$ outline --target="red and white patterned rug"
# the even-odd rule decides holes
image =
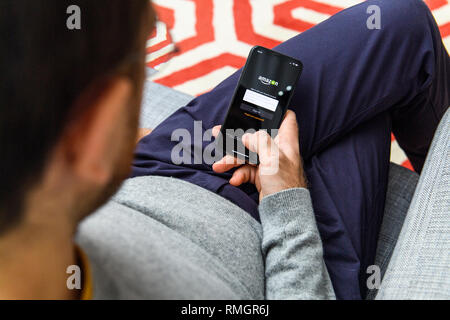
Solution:
[[[317,24],[343,9],[361,2],[361,0],[153,0],[159,19],[155,30],[148,42],[148,66],[160,70],[150,80],[192,95],[198,95],[208,91],[243,65],[252,46],[259,45],[271,48]],[[424,0],[432,11],[438,24],[447,49],[450,49],[450,0]],[[393,137],[391,155],[392,161],[410,167],[406,157]]]

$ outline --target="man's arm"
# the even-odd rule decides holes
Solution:
[[[266,294],[266,299],[336,299],[332,286],[323,258],[323,250],[312,207],[309,191],[304,188],[293,188],[273,194],[262,199],[259,209],[263,231],[262,251],[265,258]]]
[[[213,169],[217,172],[224,172],[236,167],[229,184],[237,186],[249,182],[255,184],[260,194],[260,204],[259,209],[263,230],[262,250],[265,257],[266,293],[266,299],[320,299],[335,298],[330,279],[323,260],[323,250],[314,215],[309,192],[306,188],[306,181],[299,149],[298,128],[295,113],[288,110],[279,130],[277,137],[273,139],[264,131],[259,131],[253,134],[245,134],[242,138],[243,143],[250,151],[258,153],[260,161],[259,166],[244,165],[231,156],[227,156],[214,164]],[[220,131],[220,127],[215,127],[212,134],[217,135]]]

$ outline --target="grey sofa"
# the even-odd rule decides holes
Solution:
[[[380,267],[382,279],[380,288],[369,291],[367,299],[450,299],[450,111],[447,111],[436,133],[420,178],[416,173],[394,164],[390,168],[388,189],[384,217],[380,233],[375,264]],[[141,120],[141,127],[154,128],[177,109],[187,104],[193,97],[147,80],[144,92]]]

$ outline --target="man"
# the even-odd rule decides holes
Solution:
[[[141,90],[144,77],[145,43],[152,21],[146,1],[97,1],[93,4],[83,0],[77,3],[82,9],[82,30],[70,30],[66,27],[67,9],[71,3],[64,1],[2,1],[0,5],[0,20],[1,46],[0,61],[2,73],[0,90],[1,104],[0,144],[2,148],[0,176],[1,183],[0,202],[0,297],[5,298],[72,298],[74,293],[65,286],[67,266],[76,264],[73,236],[79,221],[109,198],[123,179],[128,175],[139,112]]]
[[[145,70],[145,43],[154,21],[154,14],[146,0],[125,1],[115,0],[87,1],[13,0],[0,3],[0,51],[1,87],[0,145],[2,149],[0,173],[0,299],[74,299],[85,298],[122,298],[335,298],[323,259],[322,247],[303,173],[298,140],[298,128],[294,113],[288,111],[276,141],[261,132],[244,137],[246,146],[260,153],[261,168],[249,168],[259,191],[261,225],[232,203],[206,190],[179,180],[164,178],[135,179],[111,202],[81,226],[77,238],[82,249],[76,249],[73,238],[80,221],[106,201],[129,173],[136,136],[140,102]],[[69,30],[66,26],[66,8],[75,3],[82,12],[81,30]],[[82,266],[83,290],[71,290],[66,271],[72,265]],[[134,197],[144,194],[143,200],[154,200],[155,210],[143,203],[140,209],[125,196],[128,191]],[[262,167],[272,165],[275,154],[281,166],[275,175],[261,176]],[[135,190],[135,182],[143,182]],[[256,149],[259,140],[264,142]]]

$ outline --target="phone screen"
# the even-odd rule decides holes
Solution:
[[[257,131],[261,129],[266,129],[270,135],[272,129],[278,129],[289,104],[303,67],[301,61],[259,46],[255,46],[250,53],[231,102],[227,116],[221,131],[221,143],[223,143],[223,150],[227,153],[251,163],[258,163],[257,156],[243,146],[241,140],[243,134],[250,129]]]

